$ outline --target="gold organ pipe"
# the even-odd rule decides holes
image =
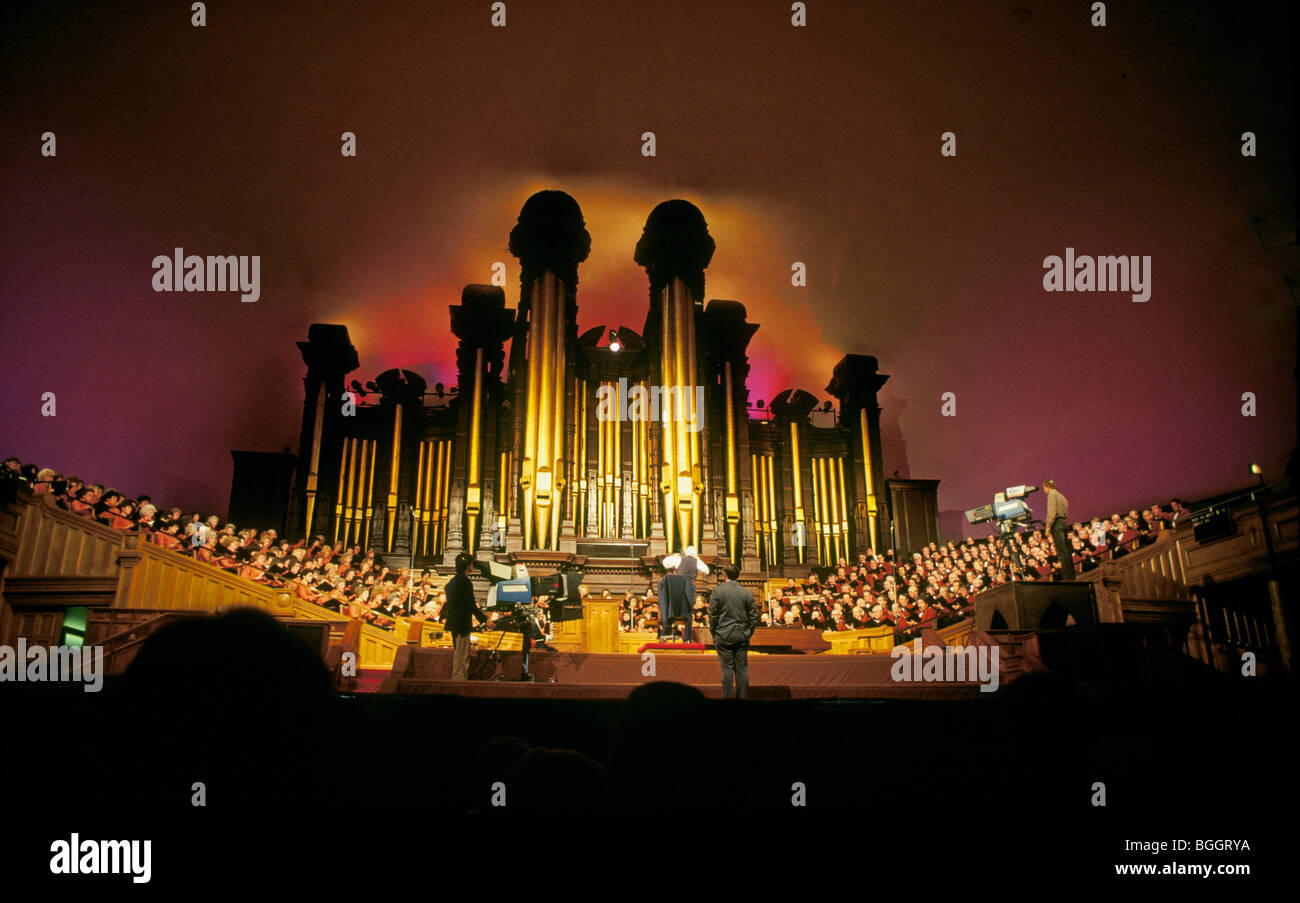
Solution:
[[[831,485],[831,459],[823,456],[822,463],[822,507],[826,514],[826,548],[827,564],[831,564],[835,556],[836,537],[835,520],[835,492]]]
[[[823,464],[825,499],[825,506],[828,517],[827,529],[828,547],[828,564],[834,563],[838,556],[838,517],[835,501],[836,491],[834,483],[833,462],[831,458],[822,458]]]
[[[823,565],[826,559],[825,548],[825,523],[822,502],[825,493],[821,491],[819,476],[819,468],[820,458],[814,457],[810,459],[811,481],[813,500],[814,531],[817,538],[818,559]]]
[[[579,416],[582,410],[581,399],[581,381],[575,377],[573,381],[574,393],[574,409],[575,413],[572,440],[572,452],[573,464],[570,482],[570,491],[568,495],[568,504],[569,516],[573,520],[575,534],[581,535],[577,512],[579,492],[582,478],[578,470],[578,463],[581,459],[581,438],[582,422]]]
[[[724,364],[726,435],[726,459],[728,505],[734,505],[739,513],[739,499],[737,493],[737,484],[736,439],[735,435],[733,387],[731,362],[727,360]],[[737,545],[739,521],[733,522],[728,515],[727,521],[729,554],[732,562],[739,561]]]
[[[364,502],[358,504],[358,522],[356,532],[358,540],[364,550],[369,543],[370,515],[373,498],[373,474],[378,448],[377,440],[360,440],[361,456],[358,481],[358,496],[364,495]],[[367,459],[369,463],[367,475]]]
[[[483,350],[480,346],[475,352],[474,377],[470,416],[469,450],[467,468],[467,508],[474,509],[467,512],[467,529],[468,535],[464,544],[467,551],[474,554],[478,549],[483,499],[480,460],[481,454],[482,407],[483,399],[482,390]]]
[[[640,436],[641,480],[639,491],[640,536],[650,536],[649,513],[650,494],[654,491],[654,476],[651,468],[649,425],[649,399],[646,385],[642,381],[643,396],[643,416],[637,421],[636,426]]]
[[[348,440],[344,438],[340,456],[340,467],[338,481],[335,488],[336,499],[333,532],[333,542],[337,542],[339,538],[340,528],[344,520],[346,496],[345,491],[345,482],[347,463],[347,447]]]
[[[597,535],[603,535],[605,531],[605,494],[607,419],[598,418],[597,433],[598,450],[595,484],[595,500],[597,515]],[[607,383],[602,382],[598,388],[598,393]]]
[[[751,493],[753,500],[754,523],[756,538],[760,555],[766,560],[766,543],[765,493],[759,468],[757,454],[751,454]]]
[[[346,503],[344,538],[345,545],[352,546],[352,530],[355,517],[356,471],[355,446],[358,440],[349,438],[347,446],[348,472]]]
[[[427,475],[425,481],[423,504],[422,554],[426,555],[430,554],[432,524],[436,521],[436,512],[432,510],[434,491],[434,485],[437,475],[437,468],[436,459],[438,444],[435,440],[427,443],[428,449],[426,464]]]
[[[640,496],[641,488],[641,462],[639,457],[641,450],[641,430],[637,430],[638,423],[630,417],[630,409],[632,405],[629,397],[628,402],[630,426],[628,428],[629,449],[630,453],[629,468],[630,476],[628,485],[623,487],[632,500],[632,520],[630,526],[633,535],[638,535],[637,530],[638,513],[637,500]],[[632,386],[628,386],[628,396],[632,395]]]
[[[557,280],[557,286],[552,331],[554,348],[552,357],[554,371],[551,384],[554,394],[554,404],[552,422],[553,444],[550,457],[552,476],[551,529],[548,548],[554,550],[559,549],[559,533],[564,510],[563,503],[569,487],[566,472],[565,423],[568,376],[565,349],[565,286]]]
[[[841,531],[844,553],[843,557],[847,560],[851,558],[852,550],[850,544],[849,524],[850,520],[847,505],[847,495],[844,466],[844,459],[840,457],[837,461],[839,498],[841,517]]]
[[[443,440],[440,455],[440,474],[438,488],[440,499],[440,512],[438,529],[439,543],[439,551],[445,549],[446,543],[447,523],[449,512],[449,482],[451,462],[452,444],[451,440]]]
[[[418,448],[417,483],[414,503],[415,525],[411,539],[412,556],[418,555],[423,513],[423,500],[426,477],[426,453],[427,443],[420,441]]]
[[[359,458],[357,488],[355,509],[356,519],[354,530],[354,541],[363,545],[363,551],[366,544],[371,510],[371,499],[366,484],[367,464],[371,457],[372,450],[370,440],[359,440],[354,450],[354,456]]]
[[[834,547],[833,556],[838,564],[838,559],[842,556],[841,547],[842,534],[839,501],[839,487],[835,465],[835,459],[826,458],[828,491],[831,504],[831,533]]]
[[[555,496],[555,475],[552,470],[555,458],[552,443],[555,414],[552,382],[555,378],[554,346],[555,312],[554,303],[556,278],[553,272],[547,271],[541,278],[543,285],[541,328],[538,347],[541,359],[538,392],[538,420],[535,465],[539,473],[544,466],[550,474],[551,485],[546,505],[538,504],[536,514],[537,528],[534,548],[546,549]]]
[[[676,549],[675,537],[677,518],[676,490],[678,470],[675,448],[675,438],[672,428],[672,393],[665,391],[661,398],[661,422],[662,432],[660,473],[664,498],[663,519],[667,547],[670,552]],[[662,388],[669,389],[674,383],[674,359],[672,350],[675,339],[675,321],[672,315],[670,290],[666,285],[661,294],[661,351],[660,374]]]
[[[318,390],[313,427],[312,447],[306,483],[306,519],[304,531],[310,542],[315,508],[319,475],[320,448],[323,434],[323,424],[326,395],[326,386],[322,380]]]
[[[544,315],[542,300],[542,279],[536,279],[532,284],[530,291],[530,308],[527,347],[527,381],[525,407],[525,436],[523,450],[523,471],[520,476],[525,480],[522,517],[523,545],[525,549],[533,549],[532,530],[537,467],[536,448],[538,425],[538,412],[537,408],[540,384],[541,360],[540,347],[541,339],[540,332]]]
[[[686,423],[681,424],[689,450],[692,482],[691,510],[693,543],[698,549],[701,543],[702,519],[701,515],[702,461],[699,438],[703,424],[698,419],[703,413],[696,408],[696,387],[697,371],[696,342],[694,318],[695,306],[693,296],[683,289],[683,304],[681,309],[687,341],[684,376],[685,381],[684,398],[688,414],[686,418],[692,428],[688,429]]]
[[[805,546],[807,536],[806,523],[803,509],[802,484],[800,464],[798,425],[795,421],[790,423],[791,439],[792,467],[792,480],[795,511],[794,516],[795,523],[805,523]],[[805,555],[804,546],[796,548],[798,563],[803,564]]]
[[[497,473],[497,503],[496,507],[498,528],[504,541],[505,532],[508,518],[508,493],[509,457],[508,451],[501,451],[499,458],[499,463]]]
[[[866,409],[862,408],[859,413],[860,429],[863,457],[868,511],[869,533],[868,538],[869,546],[873,551],[877,549],[878,513],[876,502],[867,413]]]
[[[580,381],[580,414],[579,421],[580,451],[578,455],[578,465],[580,469],[580,482],[581,498],[578,506],[579,510],[575,518],[575,532],[581,536],[587,536],[587,508],[589,501],[589,494],[593,488],[589,482],[588,413],[587,384],[585,379]]]
[[[687,399],[687,371],[688,337],[684,334],[688,327],[682,308],[683,297],[690,298],[681,279],[675,277],[668,288],[670,309],[674,320],[674,341],[672,349],[673,367],[673,378],[671,385],[678,390],[673,413],[674,455],[675,479],[684,473],[693,477],[693,460],[685,420],[689,411],[689,403]],[[674,492],[677,502],[679,527],[682,547],[692,544],[694,539],[693,516],[695,512],[695,499],[693,489],[689,503],[690,507],[683,511],[680,480],[674,479]]]
[[[397,490],[399,474],[401,443],[401,426],[403,405],[396,404],[394,410],[393,444],[387,503],[387,516],[385,536],[386,550],[391,552],[393,539],[394,525],[397,503]]]
[[[776,559],[776,552],[779,547],[777,540],[779,536],[776,524],[776,501],[774,471],[775,465],[775,455],[765,455],[763,459],[766,472],[766,482],[768,497],[769,537],[769,564]]]
[[[623,502],[622,443],[622,417],[616,416],[610,420],[614,439],[613,472],[613,483],[614,487],[611,530],[614,537],[621,534]]]

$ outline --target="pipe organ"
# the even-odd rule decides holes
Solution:
[[[345,376],[360,365],[343,326],[315,324],[300,347],[308,370],[295,486],[289,509],[290,532],[368,548],[419,567],[446,566],[462,551],[523,561],[536,554],[551,562],[586,553],[584,543],[638,543],[652,556],[694,545],[707,560],[729,560],[749,575],[827,567],[885,541],[889,513],[877,501],[883,484],[877,394],[884,381],[874,358],[848,354],[837,366],[826,394],[839,401],[838,416],[807,391],[785,390],[764,407],[751,405],[747,346],[756,329],[739,302],[704,299],[704,274],[715,248],[702,213],[686,200],[667,201],[652,210],[632,257],[648,278],[649,305],[641,332],[617,323],[618,351],[605,342],[605,325],[577,332],[579,268],[592,246],[578,203],[563,192],[545,190],[527,199],[508,243],[521,268],[517,307],[510,308],[502,287],[470,284],[450,309],[452,332],[457,337],[456,370],[433,388],[411,370],[389,370],[364,386],[352,380],[353,412],[344,410]]]

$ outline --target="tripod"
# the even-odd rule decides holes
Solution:
[[[1023,582],[1026,565],[1017,541],[1018,533],[1016,529],[1019,522],[1031,526],[1035,521],[1021,521],[1014,519],[998,521],[998,557],[997,566],[999,570],[1006,564],[1011,582],[1016,581],[1019,573],[1019,579]]]

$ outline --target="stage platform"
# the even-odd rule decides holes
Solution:
[[[391,672],[379,687],[382,694],[451,694],[469,697],[557,699],[623,699],[644,684],[662,680],[691,685],[710,698],[721,698],[720,667],[716,653],[657,651],[653,658],[653,671],[640,654],[534,652],[529,663],[535,683],[517,681],[521,671],[521,653],[508,651],[494,661],[487,652],[476,652],[471,664],[471,681],[450,681],[453,654],[450,649],[407,646],[399,650]],[[967,699],[980,696],[978,683],[927,683],[894,681],[891,671],[896,659],[885,655],[750,655],[749,660],[750,699]]]

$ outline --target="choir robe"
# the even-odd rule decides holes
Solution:
[[[177,551],[181,550],[181,543],[174,535],[167,533],[155,533],[150,537],[154,543],[166,549]]]
[[[126,531],[133,529],[136,525],[134,521],[121,515],[120,509],[116,508],[111,508],[106,510],[108,515],[106,522],[113,528]]]

